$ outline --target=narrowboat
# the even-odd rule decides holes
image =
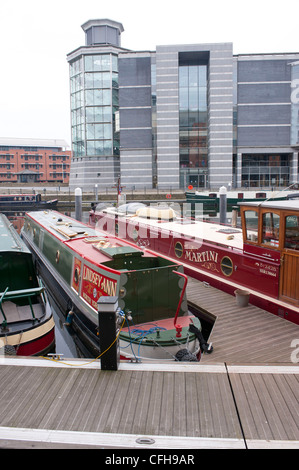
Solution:
[[[37,277],[31,253],[18,234],[5,216],[0,213],[0,323],[0,350],[2,355],[17,355],[22,356],[45,355],[55,349],[55,326],[51,310],[45,290]]]
[[[57,199],[49,200],[42,200],[41,194],[37,193],[27,194],[0,194],[0,212],[10,213],[9,215],[13,215],[12,213],[19,212],[23,212],[32,210],[47,209],[55,209],[57,205],[58,201]]]
[[[141,248],[134,244],[106,234],[76,220],[54,211],[27,212],[22,232],[22,236],[32,252],[40,274],[49,291],[65,316],[68,324],[75,335],[77,343],[87,357],[100,357],[98,300],[104,296],[117,297],[119,319],[124,318],[118,337],[121,359],[136,360],[182,360],[198,361],[202,350],[209,349],[201,337],[201,324],[196,316],[189,314],[186,298],[186,286],[187,278],[180,263]]]
[[[162,209],[158,207],[134,207],[102,208],[90,212],[90,224],[110,233],[117,232],[119,236],[167,257],[182,264],[186,274],[233,295],[248,294],[251,303],[299,325],[299,200],[294,200],[239,203],[241,218],[241,228],[222,224],[182,217],[170,208]]]
[[[274,201],[285,200],[292,197],[298,197],[298,192],[293,191],[299,185],[292,185],[293,190],[270,191],[271,190],[263,191],[255,191],[249,190],[243,191],[227,191],[226,199],[227,209],[230,212],[240,202],[262,202],[266,200]],[[200,203],[202,204],[205,211],[210,211],[219,212],[219,205],[221,189],[217,192],[197,191],[190,190],[185,192],[186,202],[190,204],[191,214],[194,212],[195,204]]]

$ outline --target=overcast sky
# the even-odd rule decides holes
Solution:
[[[169,0],[104,0],[0,0],[0,55],[1,59],[0,88],[0,137],[17,137],[55,139],[65,139],[71,146],[69,84],[69,71],[66,54],[85,44],[85,35],[80,26],[90,19],[108,18],[122,23],[125,30],[121,35],[122,47],[134,50],[155,50],[156,45],[209,43],[218,42],[233,42],[233,54],[280,52],[299,52],[298,22],[299,0],[251,0],[247,2],[240,0],[186,0],[181,2]]]

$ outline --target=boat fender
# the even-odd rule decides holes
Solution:
[[[198,362],[198,360],[195,354],[193,354],[187,349],[181,349],[176,353],[175,357],[177,361],[192,362]]]
[[[4,347],[4,354],[8,356],[15,356],[16,354],[16,350],[14,346],[12,345],[6,344]]]
[[[195,334],[199,341],[200,345],[201,351],[207,353],[212,353],[213,349],[212,344],[207,343],[204,338],[201,332],[194,324],[190,324],[189,326],[189,330],[190,332]]]
[[[67,326],[71,326],[73,318],[74,313],[71,309],[68,313],[65,324]]]

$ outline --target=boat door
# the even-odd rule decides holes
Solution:
[[[280,292],[280,299],[297,305],[299,304],[299,218],[298,213],[284,213],[282,222],[283,238],[283,242],[281,254]]]

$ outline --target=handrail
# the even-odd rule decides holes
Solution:
[[[5,291],[1,293],[0,294],[0,308],[4,318],[4,323],[8,324],[7,323],[7,319],[3,310],[2,306],[2,302],[5,296],[5,300],[10,300],[22,298],[27,297],[28,299],[29,304],[33,320],[35,321],[36,319],[33,308],[31,297],[42,294],[45,290],[44,287],[40,287],[13,291],[8,292],[9,287],[7,287]]]
[[[4,297],[5,297],[6,294],[9,288],[10,287],[7,287],[4,292],[0,294],[1,295],[0,302],[0,306],[2,302]]]
[[[174,320],[174,325],[176,329],[177,333],[176,336],[179,337],[181,336],[182,326],[176,323],[177,319],[180,309],[182,303],[186,288],[188,280],[188,279],[187,275],[184,274],[177,271],[172,271],[176,274],[184,278],[185,280],[183,288],[181,294],[175,317]]]
[[[29,297],[40,294],[44,291],[44,287],[37,287],[35,288],[25,289],[13,291],[9,291],[7,294],[8,288],[2,293],[0,293],[1,298],[0,299],[0,304],[3,299],[4,295],[6,300],[10,299],[9,300],[18,298]]]
[[[8,286],[5,291],[2,293],[1,294],[0,303],[0,307],[2,315],[3,315],[4,321],[3,323],[7,324],[7,319],[2,307],[2,302],[9,288]]]

